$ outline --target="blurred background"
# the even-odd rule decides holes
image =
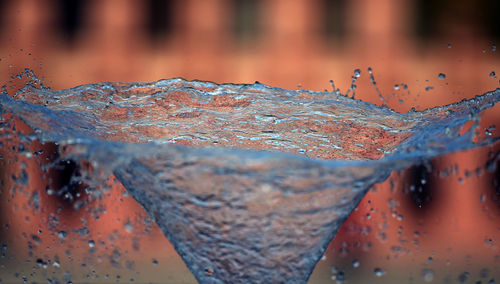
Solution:
[[[50,88],[57,89],[101,81],[153,81],[165,78],[180,77],[218,82],[249,83],[256,82],[289,89],[332,90],[330,79],[344,93],[350,88],[354,69],[361,69],[361,78],[357,81],[356,98],[381,105],[377,90],[371,84],[368,68],[372,68],[375,82],[391,108],[401,112],[447,104],[499,88],[500,52],[496,51],[500,33],[500,1],[489,0],[216,0],[4,0],[0,2],[0,83],[7,83],[14,75],[30,67]],[[344,225],[313,274],[309,283],[424,283],[489,283],[500,282],[500,255],[497,243],[500,237],[500,170],[484,166],[500,148],[496,146],[450,155],[393,175],[388,181],[373,188]],[[91,218],[83,213],[67,213],[64,206],[48,206],[43,213],[36,213],[28,206],[30,194],[10,198],[0,195],[2,210],[0,282],[39,281],[56,278],[77,283],[82,282],[191,283],[196,281],[156,225],[144,223],[145,213],[124,191],[123,187],[109,178],[113,189],[107,197],[92,206],[103,208],[101,218]],[[497,135],[493,126],[500,121],[499,108],[486,114],[482,127]],[[11,170],[22,164],[17,159],[15,164],[2,163],[2,175],[7,181]],[[51,225],[52,209],[59,212],[59,223]],[[32,178],[29,186],[36,188],[45,181]],[[37,176],[36,165],[28,164],[30,176]],[[9,181],[0,183],[4,190],[9,187]],[[63,230],[68,237],[60,238]]]

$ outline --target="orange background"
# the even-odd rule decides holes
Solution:
[[[494,47],[500,35],[499,21],[495,17],[500,8],[496,1],[364,0],[173,0],[167,1],[115,0],[71,1],[13,0],[0,2],[0,82],[7,82],[11,76],[29,67],[44,80],[47,86],[57,89],[99,81],[148,81],[176,77],[224,82],[247,83],[256,81],[273,86],[294,89],[331,90],[330,79],[344,93],[350,85],[353,69],[360,68],[362,72],[355,97],[381,105],[375,89],[370,86],[367,68],[372,67],[377,85],[384,95],[390,97],[388,105],[398,111],[446,104],[493,90],[499,86],[499,76],[489,76],[492,71],[500,72],[500,54]],[[409,176],[423,172],[417,170],[393,174],[394,190],[389,181],[374,187],[344,225],[312,276],[310,283],[332,283],[332,266],[345,272],[346,283],[378,282],[383,283],[426,282],[432,269],[434,282],[455,281],[462,276],[472,282],[500,277],[498,247],[500,212],[499,189],[491,184],[500,172],[489,173],[483,168],[490,151],[498,150],[498,146],[446,156],[432,161],[435,170],[429,175],[426,187],[429,200],[418,207],[406,190],[413,182]],[[36,213],[29,205],[30,194],[11,197],[6,193],[13,185],[10,176],[18,174],[20,162],[25,160],[30,178],[26,191],[41,190],[40,197],[48,181],[40,167],[40,162],[29,161],[4,146],[1,173],[4,183],[1,198],[2,224],[9,224],[9,230],[2,228],[0,242],[9,244],[6,256],[16,251],[15,258],[0,258],[0,278],[7,282],[21,279],[24,274],[38,280],[72,271],[73,281],[115,281],[118,274],[123,281],[194,282],[193,278],[164,236],[155,225],[143,225],[145,213],[131,198],[122,194],[123,188],[117,183],[108,196],[90,204],[91,208],[103,207],[107,210],[97,221],[90,212],[64,209],[58,229],[50,228],[48,220],[63,201],[40,198],[45,210]],[[52,259],[58,254],[63,269],[50,266],[45,270],[34,264],[37,258]],[[483,128],[500,122],[498,107],[488,113]],[[38,230],[42,231],[34,256],[28,256],[27,242],[32,242]],[[78,235],[82,218],[86,220],[90,235]],[[64,228],[69,236],[62,241],[56,234]],[[373,271],[378,267],[387,272],[381,277],[375,277]],[[95,252],[89,251],[88,242],[91,238],[96,241]],[[483,173],[466,178],[466,171],[476,172],[479,167]],[[452,169],[449,177],[438,177],[444,169]],[[360,268],[352,268],[353,260],[359,260]],[[438,79],[439,72],[447,75],[445,79]],[[64,255],[67,248],[71,249],[71,257]],[[152,259],[158,260],[158,266],[152,265]]]

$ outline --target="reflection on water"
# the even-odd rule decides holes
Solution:
[[[410,175],[417,180],[408,187],[414,202],[421,206],[428,200],[425,189],[428,160],[444,154],[491,144],[496,141],[495,137],[478,132],[480,113],[496,104],[500,97],[499,90],[455,104],[419,112],[399,113],[335,93],[284,90],[259,84],[236,85],[172,79],[149,83],[99,83],[58,91],[33,87],[33,81],[17,91],[0,95],[2,122],[2,143],[10,149],[3,154],[4,179],[3,199],[9,211],[29,212],[40,217],[32,221],[27,213],[24,222],[36,228],[33,222],[48,229],[28,234],[16,225],[17,231],[4,229],[4,235],[25,234],[29,260],[35,265],[34,276],[24,272],[15,276],[38,279],[39,274],[63,281],[71,281],[71,266],[89,269],[88,279],[109,279],[109,273],[98,270],[101,262],[113,269],[126,268],[127,272],[119,274],[120,279],[133,281],[135,271],[145,272],[154,269],[159,260],[152,259],[148,268],[138,268],[126,248],[139,251],[142,238],[148,238],[152,227],[159,226],[199,282],[205,283],[246,282],[305,282],[343,222],[373,185],[388,178],[393,171],[417,165]],[[102,234],[90,229],[88,224],[98,222],[111,210],[119,210],[123,216]],[[130,216],[123,212],[123,202],[133,203],[128,194],[141,204],[148,215]],[[80,245],[50,251],[66,243],[70,237],[81,239]],[[67,268],[68,273],[47,275],[49,265]],[[372,271],[377,278],[386,275],[384,268],[376,267]],[[344,272],[334,272],[337,281],[342,281]],[[118,192],[115,184],[122,184],[128,191]],[[426,279],[433,279],[433,273],[425,270]],[[34,167],[39,169],[37,173],[25,171]],[[383,241],[388,236],[382,231],[379,236]],[[10,227],[9,214],[3,222]],[[131,241],[121,235],[133,234]]]

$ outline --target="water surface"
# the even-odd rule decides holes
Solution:
[[[55,91],[28,84],[14,93],[0,95],[0,112],[5,126],[14,115],[34,130],[28,139],[57,143],[61,153],[60,160],[72,160],[81,166],[81,178],[96,195],[102,190],[100,186],[109,175],[115,175],[160,227],[198,280],[203,283],[306,282],[314,267],[339,228],[371,186],[386,179],[392,171],[423,163],[436,156],[493,143],[497,138],[477,136],[477,127],[481,112],[495,105],[500,100],[500,89],[469,100],[420,112],[401,113],[334,93],[286,90],[259,84],[218,84],[207,82],[171,79],[148,83],[96,83]],[[3,131],[3,138],[9,137],[9,131]]]

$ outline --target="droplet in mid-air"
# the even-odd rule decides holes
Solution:
[[[423,269],[421,273],[421,275],[424,281],[427,282],[432,282],[434,279],[434,271],[431,269]]]
[[[374,271],[375,276],[380,277],[384,275],[385,275],[385,271],[380,268],[375,268]]]

